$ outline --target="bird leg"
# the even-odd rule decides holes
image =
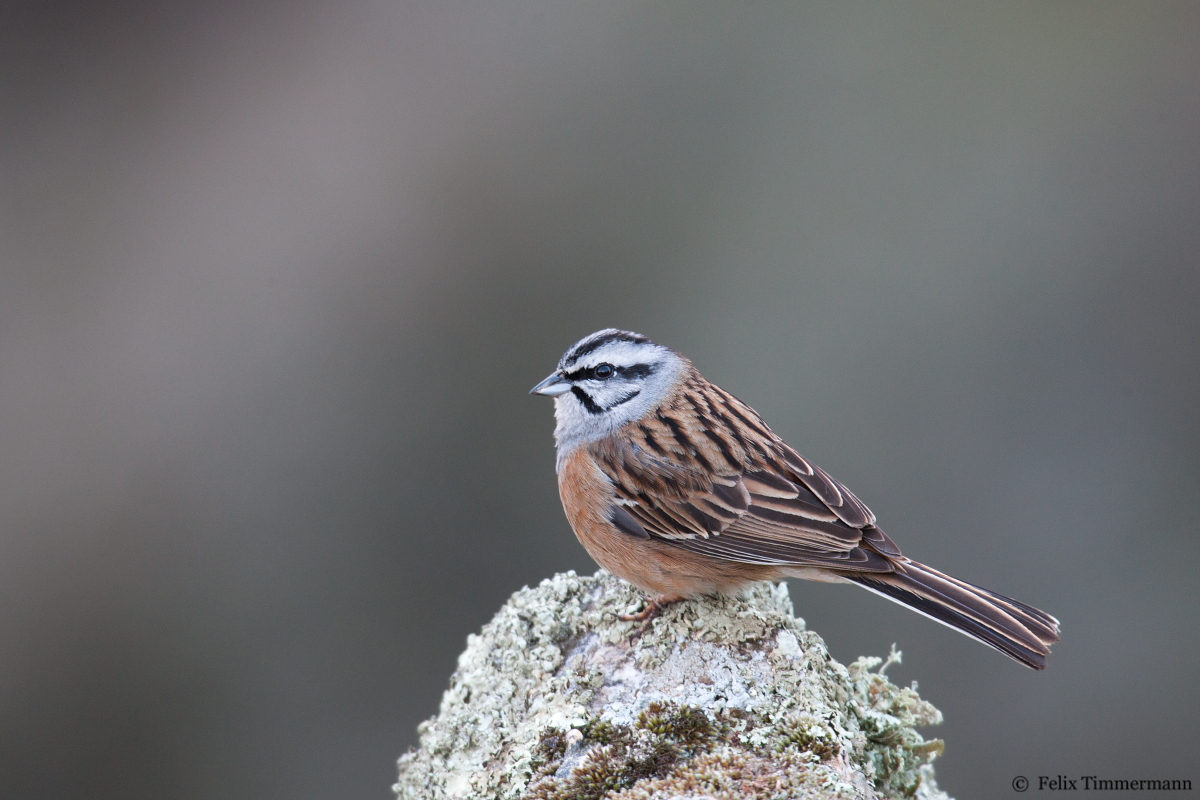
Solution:
[[[644,631],[655,618],[668,606],[682,598],[661,594],[651,598],[647,598],[645,607],[639,612],[628,614],[618,614],[617,616],[621,621],[644,622],[639,632]]]

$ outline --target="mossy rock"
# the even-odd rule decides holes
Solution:
[[[642,598],[628,585],[603,571],[589,578],[566,573],[516,593],[479,635],[471,635],[436,717],[420,725],[421,747],[400,758],[399,800],[664,800],[671,799],[947,797],[936,788],[931,762],[941,751],[941,741],[923,739],[914,727],[939,723],[941,714],[912,690],[895,687],[882,672],[883,659],[860,659],[846,668],[830,657],[821,639],[794,616],[786,585],[759,584],[738,598],[713,598],[674,604],[638,635],[638,624],[619,621],[616,616],[636,608]]]

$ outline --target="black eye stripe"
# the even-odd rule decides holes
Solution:
[[[655,372],[655,367],[647,364],[637,364],[626,367],[614,367],[615,374],[623,378],[637,379],[647,377]],[[580,368],[562,375],[571,382],[600,379],[595,373],[595,367]]]
[[[621,377],[630,378],[641,378],[646,377],[654,373],[655,369],[653,366],[646,364],[638,364],[627,367],[617,367],[616,371]]]

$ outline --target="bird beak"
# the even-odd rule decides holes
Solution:
[[[557,396],[570,391],[572,387],[571,383],[557,373],[554,373],[538,384],[531,389],[529,393],[547,396]]]

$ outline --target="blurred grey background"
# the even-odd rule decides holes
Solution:
[[[688,354],[705,374],[757,408],[784,438],[857,491],[908,555],[1059,615],[1064,637],[1042,674],[857,588],[793,583],[795,606],[843,662],[900,645],[905,663],[891,672],[946,712],[940,782],[958,798],[1006,796],[1015,774],[1175,777],[1196,780],[1200,579],[1200,4],[1143,4],[201,3],[13,3],[0,9],[0,798],[388,798],[397,756],[416,741],[416,723],[434,713],[462,645],[513,591],[558,571],[595,569],[566,526],[554,486],[551,402],[525,394],[574,340],[605,325],[632,328]]]

